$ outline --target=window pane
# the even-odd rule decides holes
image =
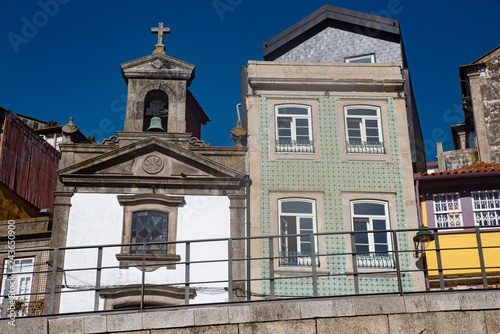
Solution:
[[[378,120],[367,120],[369,119],[365,120],[365,123],[366,127],[374,128],[378,128]]]
[[[291,137],[291,130],[289,129],[278,129],[278,135],[281,140],[281,137]]]
[[[382,243],[387,244],[387,233],[385,232],[381,233],[374,233],[374,242],[377,243]]]
[[[311,233],[313,230],[313,219],[311,218],[300,218],[300,225],[301,233]],[[307,231],[304,231],[305,230]],[[302,232],[303,231],[305,232]]]
[[[366,141],[370,143],[378,143],[380,142],[378,137],[367,137],[367,140]]]
[[[278,130],[279,129],[286,128],[290,129],[291,127],[291,123],[292,119],[291,118],[279,117],[277,121]]]
[[[377,110],[373,109],[348,109],[347,111],[347,115],[352,116],[377,116]]]
[[[296,132],[297,136],[307,136],[308,138],[309,134],[309,129],[307,128],[297,127]]]
[[[278,109],[278,114],[284,114],[303,115],[308,115],[308,110],[307,108],[293,107],[281,107],[279,108]]]
[[[347,119],[347,125],[348,129],[360,129],[360,125],[362,123],[358,120],[354,119]]]
[[[296,201],[284,201],[286,202],[281,202],[281,212],[284,213],[312,213],[313,212],[312,203],[308,202]]]
[[[381,245],[375,245],[375,251],[380,252],[384,252],[388,251],[388,247],[385,243],[385,245],[383,244],[379,244]]]
[[[354,205],[353,203],[353,208],[354,214],[367,215],[384,215],[385,217],[385,205],[381,204],[371,203],[355,203]]]
[[[304,253],[309,253],[310,255],[311,251],[311,245],[310,240],[309,242],[303,243],[301,241],[301,252]]]
[[[365,58],[361,58],[352,60],[348,60],[349,63],[372,63],[371,57],[367,57]]]
[[[309,125],[309,120],[307,119],[302,118],[298,118],[297,120],[296,118],[296,124],[297,126],[308,127]]]
[[[366,131],[367,138],[369,136],[373,137],[377,137],[378,139],[378,129],[367,128]]]
[[[357,253],[363,252],[364,253],[368,253],[369,251],[369,246],[367,245],[356,244],[356,245],[355,249]]]
[[[374,218],[373,223],[373,229],[376,230],[386,230],[387,228],[386,224],[386,220],[375,220]]]

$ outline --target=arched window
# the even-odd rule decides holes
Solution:
[[[347,153],[385,154],[385,148],[383,142],[382,130],[380,118],[380,107],[357,105],[355,106],[345,106],[346,145]]]
[[[280,240],[280,266],[311,266],[312,241],[310,234],[316,232],[316,205],[315,200],[296,198],[287,198],[278,200]]]
[[[311,107],[306,105],[290,104],[280,105],[275,106],[276,128],[276,152],[301,152],[312,153],[314,152],[312,128],[311,123]]]
[[[143,131],[145,131],[150,127],[151,123],[151,119],[154,117],[160,117],[161,121],[161,126],[165,132],[169,130],[167,129],[168,123],[168,112],[169,104],[168,97],[166,93],[160,90],[151,90],[146,96],[144,102],[144,110],[143,127]]]
[[[356,233],[354,238],[355,240],[354,250],[356,254],[357,267],[374,267],[376,268],[385,267],[394,268],[394,260],[392,255],[391,236],[391,232],[377,232],[391,229],[390,228],[387,202],[368,200],[357,200],[351,202],[352,229],[356,232],[361,232],[365,231],[368,233]]]
[[[134,212],[132,215],[132,220],[131,243],[135,243],[140,244],[144,242],[167,242],[168,220],[168,214],[163,212],[155,211],[143,211],[141,212]],[[155,245],[145,245],[131,246],[130,254],[167,254],[167,244]]]

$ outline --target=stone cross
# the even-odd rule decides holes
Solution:
[[[161,53],[159,54],[165,54],[165,51],[163,43],[163,35],[164,33],[169,34],[170,32],[170,28],[166,27],[165,29],[162,24],[164,23],[160,22],[158,27],[153,27],[152,26],[151,31],[154,35],[156,32],[158,35],[158,42],[155,46],[155,52],[154,50],[153,54]]]

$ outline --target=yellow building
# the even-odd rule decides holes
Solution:
[[[472,166],[445,172],[428,174],[423,173],[415,177],[417,190],[419,194],[421,225],[430,227],[436,239],[425,244],[424,266],[428,269],[428,288],[463,288],[500,287],[500,186],[499,182],[500,164],[487,164],[479,162]]]

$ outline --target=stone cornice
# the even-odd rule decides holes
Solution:
[[[241,178],[197,177],[189,177],[185,178],[179,177],[157,177],[151,176],[117,175],[73,174],[67,175],[61,175],[60,178],[65,185],[70,186],[114,187],[119,186],[128,187],[132,186],[144,188],[149,188],[153,185],[157,187],[173,188],[186,188],[203,187],[208,189],[217,188],[240,188]]]
[[[259,90],[280,90],[301,91],[305,90],[328,91],[364,91],[387,92],[397,92],[403,90],[404,79],[382,79],[378,80],[368,79],[345,79],[323,78],[258,78],[250,77],[248,80],[249,85],[254,91]]]
[[[161,204],[167,206],[178,206],[184,203],[185,200],[183,196],[168,196],[161,194],[140,194],[136,195],[118,195],[117,198],[120,204],[129,206],[143,204]]]

